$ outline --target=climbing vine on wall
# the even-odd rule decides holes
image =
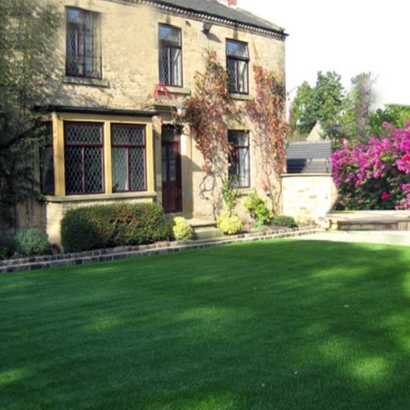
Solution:
[[[253,134],[253,142],[255,150],[259,151],[257,155],[261,160],[257,161],[257,172],[262,184],[264,190],[270,194],[274,208],[278,208],[279,204],[280,188],[278,192],[272,185],[272,176],[280,183],[281,179],[279,175],[285,171],[285,141],[288,130],[288,125],[285,118],[286,91],[284,79],[276,77],[274,72],[265,69],[258,64],[254,64],[253,67],[256,90],[256,95],[254,99],[246,102],[245,108],[252,120],[255,128]]]
[[[226,70],[219,62],[215,51],[208,50],[205,57],[205,72],[195,74],[195,89],[192,96],[185,100],[186,114],[185,120],[189,123],[192,137],[198,150],[202,153],[204,159],[203,170],[207,173],[201,184],[201,196],[213,202],[214,214],[218,205],[215,201],[216,196],[219,200],[221,195],[217,195],[217,179],[225,177],[228,169],[228,160],[230,148],[227,137],[227,119],[236,115],[238,111],[228,91],[228,80]]]

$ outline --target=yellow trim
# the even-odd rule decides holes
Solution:
[[[125,194],[130,197],[139,197],[149,193],[150,197],[155,190],[154,161],[154,147],[153,128],[152,123],[145,118],[129,116],[95,115],[91,114],[73,113],[54,113],[52,117],[53,121],[53,138],[54,158],[55,180],[55,197],[64,197],[71,198],[75,197],[71,195],[66,196],[65,177],[64,148],[64,121],[75,122],[104,123],[104,133],[103,145],[104,149],[104,185],[105,191],[103,194],[91,195],[103,199],[107,195],[115,197],[119,197],[120,194],[112,194],[112,187],[111,124],[132,124],[145,126],[146,134],[146,168],[147,190],[140,192],[130,192]],[[80,196],[85,200],[91,196],[90,194],[85,194]]]
[[[111,140],[111,122],[106,121],[104,124],[104,170],[105,192],[107,194],[112,194],[112,163]]]

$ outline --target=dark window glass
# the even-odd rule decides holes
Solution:
[[[47,133],[46,140],[44,146],[40,150],[40,164],[41,192],[46,195],[54,195],[55,191],[54,174],[54,162],[53,141],[52,128],[51,124],[47,124]]]
[[[112,160],[112,176],[113,192],[139,191],[146,190],[146,157],[145,134],[145,126],[131,125],[113,124],[111,128]]]
[[[100,25],[99,14],[75,8],[68,7],[66,10],[67,29],[66,27],[66,74],[70,76],[74,76],[92,78],[102,78],[101,65]]]
[[[173,86],[182,86],[182,53],[181,30],[177,28],[165,25],[159,25],[159,70],[160,82],[166,85]]]
[[[227,64],[228,82],[229,92],[236,93],[247,94],[249,93],[248,76],[249,56],[248,49],[248,44],[232,40],[227,40],[226,44]]]
[[[248,132],[242,131],[230,130],[228,133],[228,139],[231,149],[229,161],[229,175],[233,178],[234,182],[233,182],[236,187],[250,187],[250,172],[249,149],[249,139]]]
[[[103,183],[103,124],[64,122],[65,146],[65,171],[66,195],[74,194],[99,193],[104,192]]]

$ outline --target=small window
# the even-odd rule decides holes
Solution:
[[[141,191],[146,190],[146,156],[145,133],[145,127],[137,125],[128,125],[112,124],[111,129],[112,159],[112,176],[113,192]]]
[[[248,49],[248,45],[245,43],[232,40],[227,40],[226,43],[227,65],[228,81],[229,92],[234,93],[245,94],[249,94],[248,75],[249,56]]]
[[[182,53],[181,30],[172,26],[160,25],[159,28],[159,72],[160,82],[166,85],[182,87]]]
[[[41,190],[42,194],[49,195],[54,195],[55,191],[54,174],[54,163],[53,140],[52,129],[51,122],[45,125],[47,133],[45,143],[40,149],[40,178]]]
[[[234,186],[241,188],[245,188],[250,186],[250,174],[249,151],[249,136],[247,131],[236,131],[230,130],[228,133],[228,140],[231,150],[229,158],[229,174],[233,179]]]
[[[86,123],[64,122],[65,152],[65,172],[66,194],[79,194],[100,193],[104,193],[103,174],[103,124],[95,123]]]
[[[67,22],[66,31],[66,75],[71,76],[102,79],[101,60],[100,29],[100,17],[98,13],[83,10],[69,7],[66,10],[66,18]]]

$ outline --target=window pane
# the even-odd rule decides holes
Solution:
[[[113,192],[120,191],[140,191],[146,189],[145,160],[145,127],[136,125],[112,125],[111,131],[112,151]]]
[[[238,42],[230,40],[227,40],[227,54],[231,56],[235,56],[245,58],[249,58],[248,49],[248,45],[245,43]]]
[[[179,49],[172,49],[171,52],[171,56],[172,62],[171,60],[172,68],[172,78],[171,83],[176,86],[180,86],[182,85],[181,64],[181,50]]]
[[[75,124],[65,123],[65,139],[66,143],[91,143],[102,144],[102,128],[100,124],[93,125],[89,124]]]
[[[129,160],[130,164],[130,176],[131,190],[135,191],[146,190],[145,177],[145,153],[144,149],[140,148],[130,148],[130,156]]]
[[[130,126],[112,125],[112,134],[111,136],[113,145],[145,145],[145,127],[137,126]]]
[[[112,176],[113,192],[122,191],[127,191],[129,188],[128,183],[127,150],[126,148],[112,148]]]
[[[177,28],[161,25],[159,27],[160,44],[159,49],[159,72],[160,82],[172,86],[182,86],[182,61],[181,38],[181,30]]]
[[[244,61],[238,61],[238,74],[239,92],[244,93],[248,93],[248,62]]]
[[[84,192],[89,193],[97,192],[101,192],[103,188],[102,185],[102,149],[98,147],[90,147],[85,150],[85,188]]]
[[[82,147],[65,147],[65,169],[66,191],[67,194],[79,193],[83,193],[83,170]]]
[[[246,148],[244,149],[239,149],[239,157],[240,171],[238,176],[239,178],[239,182],[240,186],[245,187],[249,186],[249,162],[248,149]]]
[[[50,194],[50,195],[54,194],[54,165],[53,146],[47,146],[42,148],[40,153],[41,157],[41,186],[43,194]]]
[[[227,64],[228,84],[228,88],[230,92],[237,92],[236,73],[236,60],[235,60],[228,58],[227,60]]]
[[[159,29],[160,31],[160,40],[168,45],[179,46],[180,46],[180,30],[176,28],[168,26],[160,25]]]
[[[66,17],[67,15],[66,42],[66,72],[68,75],[83,76],[91,78],[101,78],[101,54],[100,37],[99,14],[79,9],[71,8],[67,8]]]

